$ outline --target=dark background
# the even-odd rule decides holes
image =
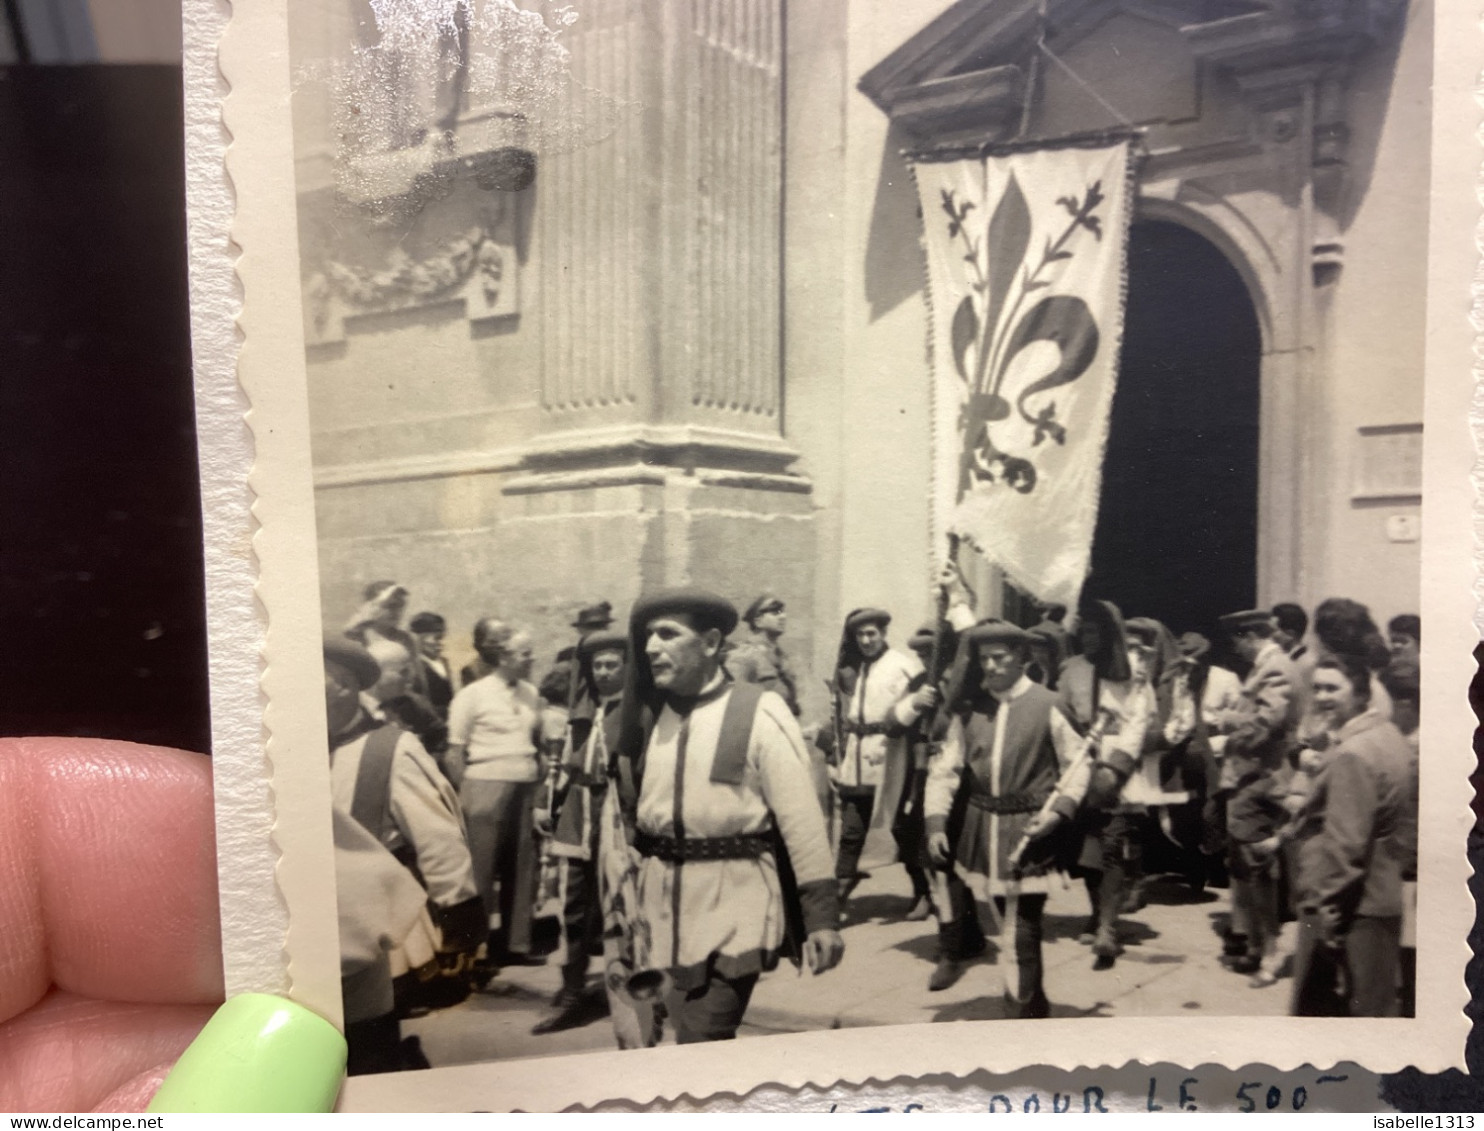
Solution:
[[[0,735],[43,734],[110,737],[210,751],[200,510],[191,379],[184,211],[181,73],[178,66],[20,66],[0,66],[0,635]],[[1406,1071],[1386,1079],[1386,1098],[1405,1111],[1484,1111],[1484,1081],[1452,1071],[1435,1077]],[[1467,1055],[1474,1072],[1484,1067],[1484,1044],[1476,1027]],[[1478,1000],[1478,960],[1467,974]],[[1484,858],[1476,843],[1470,847],[1476,870]],[[255,640],[218,645],[255,648]]]
[[[202,552],[188,325],[181,72],[177,66],[0,66],[0,639],[0,734],[55,734],[114,737],[209,751],[209,726]]]

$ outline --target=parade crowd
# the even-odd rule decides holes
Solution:
[[[1293,603],[1221,617],[1235,663],[1212,662],[1226,644],[1088,599],[1069,628],[1064,606],[1045,606],[1031,628],[974,615],[974,595],[951,564],[934,586],[940,615],[894,647],[890,611],[864,607],[847,615],[830,677],[829,719],[801,728],[800,679],[787,652],[785,602],[766,592],[744,608],[703,589],[675,589],[640,599],[619,631],[607,601],[582,609],[540,682],[533,682],[537,643],[521,627],[491,616],[473,626],[474,661],[455,673],[444,656],[447,624],[436,612],[408,616],[408,588],[376,581],[345,631],[324,642],[344,997],[353,1074],[427,1065],[399,1020],[488,991],[506,966],[558,963],[562,984],[535,1034],[609,1020],[618,1048],[653,1046],[668,1026],[679,1043],[735,1037],[758,978],[787,958],[821,976],[841,962],[850,895],[866,873],[900,861],[913,884],[900,916],[937,932],[937,959],[922,992],[946,990],[986,951],[986,927],[1002,936],[1006,1017],[1049,1016],[1042,974],[1042,919],[1053,876],[1083,881],[1089,908],[1083,935],[1094,971],[1114,968],[1122,951],[1120,920],[1140,913],[1147,877],[1175,873],[1194,888],[1229,887],[1231,910],[1221,961],[1255,988],[1292,976],[1291,1012],[1304,1016],[1389,1016],[1413,1012],[1420,619],[1398,615],[1383,634],[1363,604],[1330,598],[1309,615]]]

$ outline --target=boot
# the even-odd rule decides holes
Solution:
[[[1099,924],[1092,947],[1095,958],[1094,970],[1106,970],[1113,966],[1118,955],[1123,952],[1117,938],[1116,928],[1110,924]]]
[[[539,1021],[531,1030],[532,1035],[542,1035],[576,1027],[582,1023],[588,1011],[585,996],[580,990],[575,991],[565,985],[555,998],[553,1011]]]
[[[939,958],[928,984],[928,991],[937,992],[945,990],[954,985],[962,976],[966,963],[945,956]]]

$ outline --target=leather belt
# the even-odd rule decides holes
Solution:
[[[1003,815],[1035,813],[1041,809],[1050,794],[1035,794],[1024,792],[997,796],[991,796],[986,794],[970,793],[968,797],[968,803],[984,812]]]
[[[885,735],[891,731],[891,724],[886,722],[874,723],[867,723],[851,721],[845,721],[842,728],[846,734],[858,736]]]
[[[725,837],[697,838],[680,838],[650,834],[636,829],[634,847],[641,855],[671,863],[736,859],[757,859],[773,851],[773,838],[771,833],[744,834]]]

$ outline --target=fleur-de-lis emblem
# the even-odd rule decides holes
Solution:
[[[1101,335],[1088,305],[1079,297],[1062,295],[1033,297],[1052,286],[1056,265],[1074,257],[1073,238],[1082,231],[1101,242],[1103,229],[1098,210],[1105,200],[1101,180],[1094,181],[1081,197],[1063,196],[1056,201],[1070,214],[1068,225],[1053,239],[1049,237],[1034,268],[1027,257],[1031,234],[1031,212],[1013,173],[980,239],[969,228],[972,201],[959,201],[955,189],[941,189],[941,207],[948,217],[948,236],[964,245],[963,260],[970,265],[970,293],[961,300],[951,324],[951,345],[956,367],[968,390],[961,418],[960,499],[977,485],[1000,482],[1025,495],[1034,490],[1038,476],[1032,460],[1000,450],[992,437],[993,426],[1016,415],[1033,429],[1033,447],[1048,440],[1065,445],[1068,430],[1058,417],[1056,401],[1030,404],[1047,391],[1077,380],[1096,357]],[[1005,379],[1016,357],[1035,341],[1056,345],[1060,360],[1052,370],[1020,391],[1013,404],[1006,398]]]

